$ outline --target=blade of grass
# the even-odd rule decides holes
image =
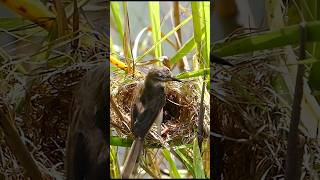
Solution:
[[[129,14],[127,4],[127,2],[123,2],[123,6],[124,20],[124,31],[123,48],[125,60],[127,65],[131,64],[130,60],[132,59],[131,46],[130,29]],[[128,70],[129,72],[134,72],[135,67],[134,66],[134,62],[132,67],[133,69],[133,71],[131,70],[131,66],[128,66]]]
[[[112,1],[111,3],[111,7],[112,13],[115,23],[118,33],[120,37],[120,41],[123,42],[124,37],[123,26],[122,20],[120,12],[120,7],[119,2]]]
[[[203,56],[202,53],[202,34],[203,36],[202,27],[201,19],[200,6],[201,8],[200,2],[199,2],[193,1],[195,2],[191,2],[192,11],[193,21],[193,30],[194,38],[196,46],[196,55],[198,60],[201,61]],[[204,64],[202,63],[200,63],[200,69],[203,68]]]
[[[182,57],[189,53],[195,48],[195,43],[193,35],[192,37],[175,53],[170,59],[170,64],[175,64],[178,60],[182,59]]]
[[[157,42],[148,50],[142,55],[137,58],[136,61],[137,62],[141,61],[142,59],[152,51],[153,51],[156,46],[161,43],[176,31],[179,29],[188,22],[192,19],[192,16],[190,16],[183,21],[177,26],[168,33]]]
[[[203,19],[204,28],[205,40],[204,38],[205,47],[203,48],[203,52],[205,59],[205,67],[209,67],[210,63],[210,1],[206,1],[201,3],[202,7]]]
[[[25,26],[27,27],[32,25],[32,22],[24,20],[22,17],[0,17],[0,28],[3,29],[4,29],[9,31],[13,29],[15,30],[19,29],[16,27],[21,26],[21,29],[24,25]],[[22,29],[20,30],[24,30],[26,29]],[[1,31],[3,31],[2,29]]]
[[[54,0],[55,10],[56,8],[57,14],[57,21],[58,33],[58,37],[60,37],[64,36],[67,32],[67,27],[68,29],[66,15],[65,11],[64,6],[61,0]]]
[[[243,38],[221,44],[216,44],[214,50],[212,51],[215,55],[223,57],[224,56],[228,56],[250,52],[258,50],[262,50],[267,49],[274,48],[291,44],[296,44],[299,40],[299,25],[286,26],[288,27],[280,28],[279,30],[269,31],[248,37]],[[309,42],[316,41],[320,41],[320,33],[318,32],[320,28],[320,21],[310,22],[306,23],[306,30],[308,34],[307,41]]]
[[[75,8],[74,10],[75,4],[76,3],[70,3],[70,4],[66,6],[65,10],[66,14],[66,17],[69,18],[73,15]],[[90,1],[88,0],[81,0],[79,1],[77,0],[77,3],[76,4],[78,9],[82,7],[88,3]]]
[[[181,177],[177,169],[177,168],[176,164],[172,158],[170,153],[167,149],[163,149],[163,154],[165,158],[168,162],[170,167],[169,171],[171,178],[181,178]]]
[[[210,68],[204,68],[206,69],[201,69],[190,72],[185,72],[181,73],[176,76],[177,78],[182,79],[197,77],[203,76],[204,74],[208,74],[210,72]]]
[[[138,50],[139,42],[144,32],[145,32],[149,29],[146,27],[142,29],[138,34],[135,39],[133,48],[132,52],[133,50],[132,55],[133,53],[133,59],[136,59],[138,55]]]
[[[160,7],[159,2],[155,2],[151,1],[149,3],[149,9],[151,25],[153,41],[155,43],[159,41],[160,41],[161,37],[160,17]],[[156,45],[155,46],[155,57],[158,58],[162,56],[162,52],[161,43],[160,43]]]
[[[200,11],[199,13],[200,6],[199,2],[193,1],[195,2],[191,2],[192,11],[193,21],[194,37],[195,41],[197,45],[197,49],[199,50],[199,53],[201,48],[199,45],[201,45],[201,41],[202,33],[201,28],[202,30],[200,15]]]
[[[134,140],[129,139],[121,138],[117,136],[110,136],[110,145],[117,146],[127,147],[131,147],[131,145],[133,141]]]
[[[186,168],[187,166],[188,171],[192,173],[191,174],[193,175],[193,177],[195,176],[194,171],[193,163],[189,160],[191,159],[187,152],[186,152],[182,149],[177,149],[176,152],[179,156],[181,158],[182,162],[185,166]]]
[[[195,178],[205,178],[205,174],[203,166],[202,161],[200,150],[198,145],[198,141],[197,138],[195,138],[193,144],[193,154],[194,156],[193,163],[195,175]]]
[[[0,1],[0,3],[3,3],[4,5],[18,14],[29,20],[38,24],[42,27],[48,30],[52,28],[54,22],[55,16],[52,12],[47,9],[41,2],[42,1],[30,0],[8,0],[4,1]]]
[[[120,178],[120,168],[118,163],[117,154],[118,156],[116,149],[116,147],[114,146],[110,146],[110,169],[111,177],[116,178]]]

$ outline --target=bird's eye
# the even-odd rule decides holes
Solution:
[[[163,77],[161,76],[156,76],[158,77],[155,77],[153,78],[159,81],[162,81],[163,79]]]

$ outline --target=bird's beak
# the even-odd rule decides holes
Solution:
[[[169,80],[170,81],[175,81],[182,82],[182,81],[174,77],[170,77]]]

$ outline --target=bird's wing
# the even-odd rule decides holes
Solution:
[[[72,101],[69,112],[70,112],[69,117],[71,124],[69,125],[67,143],[65,167],[67,174],[67,179],[82,179],[87,175],[89,167],[91,168],[91,162],[95,162],[102,159],[101,158],[97,159],[96,156],[91,156],[93,152],[101,150],[100,144],[103,148],[107,148],[107,140],[109,135],[107,132],[106,118],[107,108],[107,103],[106,99],[108,96],[107,89],[109,68],[107,64],[103,63],[98,65],[95,69],[90,70],[82,79],[78,86],[78,89]],[[103,140],[97,141],[95,140],[96,136],[92,134],[92,130],[97,131],[102,134]],[[98,147],[93,148],[87,143],[91,142]]]
[[[141,137],[143,138],[146,136],[152,125],[156,119],[159,113],[165,104],[165,99],[164,94],[165,93],[161,94],[156,98],[150,99],[145,105],[140,102],[135,103],[132,108],[132,120],[134,120],[132,124],[132,130],[135,136]]]
[[[87,157],[88,151],[85,135],[81,132],[78,132],[73,135],[74,136],[74,140],[72,142],[74,144],[70,144],[71,142],[68,142],[67,155],[67,168],[66,166],[67,174],[67,180],[78,179],[84,179],[86,175],[88,167],[87,168],[88,162],[88,155]]]

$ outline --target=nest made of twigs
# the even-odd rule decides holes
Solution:
[[[211,80],[215,83],[211,91],[210,107],[211,121],[213,123],[212,130],[215,134],[213,139],[214,155],[213,163],[215,178],[223,176],[225,180],[240,179],[262,179],[262,177],[269,179],[277,177],[283,177],[284,173],[285,165],[287,139],[291,110],[282,104],[273,87],[272,84],[281,73],[275,68],[271,61],[276,54],[271,53],[267,55],[261,54],[254,57],[234,57],[240,65],[227,69],[218,69],[214,72]],[[311,153],[312,154],[320,152],[320,146],[311,139],[305,146],[306,151],[305,154]],[[319,162],[320,158],[318,157],[313,159],[314,162]],[[306,171],[305,178],[307,180],[310,172]]]
[[[31,139],[33,143],[40,147],[39,151],[43,152],[52,164],[57,164],[63,162],[64,160],[63,148],[65,148],[65,140],[67,136],[69,121],[69,112],[74,90],[78,83],[86,72],[88,68],[82,67],[78,67],[65,70],[57,71],[49,78],[39,83],[32,86],[26,97],[26,105],[23,112],[24,119],[24,123],[22,127],[27,137]],[[59,170],[63,170],[63,166],[59,166]]]
[[[184,144],[188,143],[195,138],[196,134],[195,132],[197,125],[199,109],[200,98],[200,94],[197,90],[195,82],[188,82],[181,83],[175,82],[170,82],[166,84],[166,103],[163,109],[163,124],[169,128],[167,132],[167,137],[164,139],[171,144],[176,145]],[[131,125],[130,114],[131,106],[135,90],[137,86],[144,79],[140,79],[130,83],[124,83],[119,85],[116,92],[114,96],[114,100],[119,110],[125,118],[125,122],[122,122],[115,110],[111,106],[111,127],[114,127],[118,134],[122,137],[129,137],[133,140],[133,135],[131,131]],[[149,133],[146,138],[147,144],[151,146],[154,145],[159,145],[159,141],[155,138]],[[205,121],[205,125],[208,126],[209,115],[208,111],[206,111]],[[206,110],[210,110],[209,107],[208,102],[205,106]],[[153,128],[150,130],[153,131]]]
[[[32,154],[35,159],[40,166],[39,167],[45,179],[52,179],[51,176],[58,177],[63,177],[63,169],[65,141],[69,122],[68,121],[69,108],[75,87],[89,68],[80,66],[78,67],[71,67],[63,69],[54,69],[51,73],[45,74],[40,77],[41,81],[37,83],[32,83],[31,87],[27,90],[19,112],[14,113],[16,117],[11,120],[15,122],[15,126],[26,145],[28,149]],[[15,156],[8,147],[5,142],[1,142],[0,145],[2,150],[1,155],[6,163],[1,164],[0,169],[6,176],[13,177],[10,179],[20,179],[24,177],[23,168],[17,164]]]

